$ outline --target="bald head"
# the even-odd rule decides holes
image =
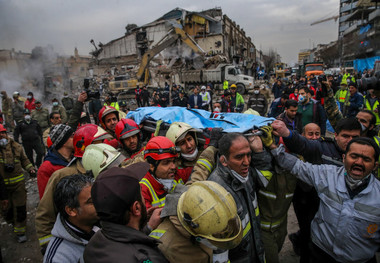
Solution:
[[[317,124],[313,123],[310,123],[303,127],[302,137],[303,136],[310,140],[315,140],[319,139],[321,135],[321,131],[319,126]]]

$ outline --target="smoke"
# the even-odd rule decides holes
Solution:
[[[196,59],[201,56],[200,55],[196,53],[188,46],[184,44],[180,43],[177,44],[177,45],[170,47],[167,48],[161,52],[162,58],[162,64],[168,66],[166,67],[170,68],[180,59],[182,63],[182,64],[187,66],[191,65],[196,68],[201,68],[205,65],[202,63],[198,63],[204,59]],[[196,61],[197,63],[193,63]]]
[[[30,55],[25,53],[10,51],[10,56],[6,61],[4,65],[0,64],[2,70],[0,72],[0,90],[5,90],[10,98],[12,96],[13,92],[18,91],[22,97],[26,97],[27,93],[31,91],[34,95],[34,98],[41,101],[44,107],[50,109],[51,101],[52,97],[57,97],[58,99],[62,96],[64,85],[68,83],[68,74],[66,74],[63,59],[60,58],[51,45],[44,47],[35,47],[32,51]]]

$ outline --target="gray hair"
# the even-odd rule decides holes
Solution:
[[[69,217],[65,210],[66,206],[72,208],[79,208],[80,204],[79,203],[78,197],[83,188],[88,186],[92,186],[94,179],[87,175],[80,174],[76,174],[65,177],[59,181],[54,192],[54,203],[59,213],[66,219]]]
[[[239,138],[241,137],[247,140],[241,133],[233,132],[232,133],[228,133],[224,134],[220,140],[218,141],[219,149],[219,153],[222,157],[223,154],[228,160],[230,152],[230,148],[233,142]]]

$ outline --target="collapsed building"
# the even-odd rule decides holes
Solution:
[[[225,14],[224,15],[221,8],[215,8],[199,12],[192,12],[179,8],[175,8],[154,21],[139,27],[133,24],[127,25],[125,35],[105,44],[99,43],[98,47],[92,39],[91,43],[96,47],[92,54],[94,59],[91,65],[96,75],[109,74],[113,75],[124,74],[129,71],[138,71],[146,52],[156,48],[158,52],[150,54],[156,58],[149,60],[153,85],[162,85],[164,81],[175,82],[179,81],[175,76],[178,70],[184,68],[196,69],[201,67],[208,68],[216,67],[217,64],[223,63],[237,65],[243,74],[253,76],[257,65],[256,58],[256,49],[250,37],[246,35],[245,31]],[[174,28],[181,28],[191,40],[187,45],[182,44],[165,47],[161,50],[164,40]]]

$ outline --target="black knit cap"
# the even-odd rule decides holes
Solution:
[[[51,147],[56,149],[57,150],[61,148],[73,134],[74,132],[72,128],[70,126],[62,124],[58,124],[53,127],[52,128],[49,134],[49,136],[52,142],[53,143]]]
[[[141,163],[132,164],[125,168],[115,167],[108,169],[101,173],[97,178],[91,190],[91,194],[94,205],[98,215],[101,220],[111,222],[118,224],[123,224],[125,212],[129,209],[134,202],[141,199],[140,185],[139,182],[149,170],[149,165],[145,162],[139,162]]]

